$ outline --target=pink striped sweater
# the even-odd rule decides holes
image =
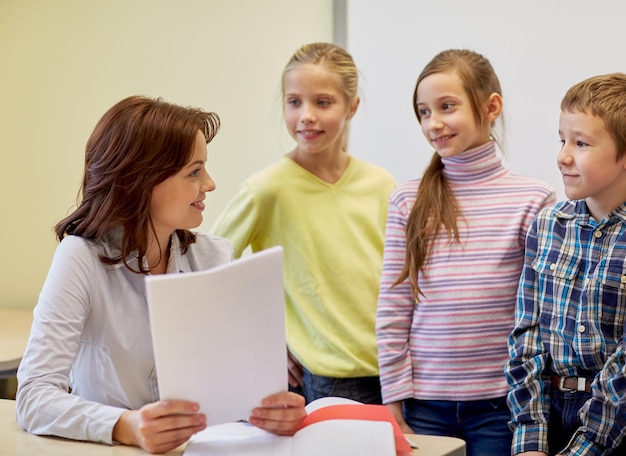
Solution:
[[[419,180],[410,181],[398,187],[391,195],[387,220],[384,259],[376,325],[379,364],[383,399],[386,404],[408,398],[462,401],[494,398],[506,395],[508,389],[503,370],[508,355],[506,341],[513,327],[517,285],[522,267],[525,236],[530,223],[540,209],[555,202],[555,193],[549,186],[535,179],[514,175],[505,168],[497,155],[494,141],[454,157],[443,159],[444,171],[463,213],[459,223],[460,243],[450,243],[445,232],[435,241],[431,259],[419,277],[420,288],[425,294],[416,306],[408,280],[390,289],[402,269],[406,249],[405,229],[409,213],[415,201]]]

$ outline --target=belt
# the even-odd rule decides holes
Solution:
[[[591,393],[591,380],[584,377],[567,377],[559,376],[554,374],[551,378],[551,383],[553,388],[557,389],[563,392],[584,392]]]

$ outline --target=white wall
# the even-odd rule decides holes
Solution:
[[[559,149],[558,122],[560,99],[571,85],[592,75],[617,71],[626,72],[626,50],[624,44],[624,21],[626,5],[622,0],[527,0],[523,1],[455,0],[432,2],[409,0],[355,0],[348,2],[347,25],[347,45],[363,75],[362,87],[363,103],[352,125],[350,149],[354,154],[388,168],[401,183],[421,175],[432,154],[432,149],[424,140],[412,108],[412,96],[416,79],[424,66],[436,53],[449,48],[470,48],[488,57],[498,74],[503,87],[506,131],[505,155],[509,168],[518,173],[540,178],[555,187],[560,198],[565,198],[555,157]]]
[[[167,100],[219,112],[224,126],[209,147],[209,168],[219,188],[208,198],[203,229],[207,229],[245,177],[270,163],[293,147],[282,123],[279,96],[281,70],[292,53],[302,44],[312,41],[332,41],[332,0],[112,0],[0,0],[0,210],[1,218],[0,307],[33,307],[56,247],[52,226],[72,209],[80,183],[85,142],[102,113],[120,99],[133,94],[161,96]]]

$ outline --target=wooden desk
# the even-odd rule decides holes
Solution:
[[[101,444],[74,441],[51,437],[36,436],[28,433],[19,427],[15,418],[15,401],[9,400],[0,400],[0,454],[4,456],[30,456],[34,455],[61,456],[141,456],[148,454],[139,448],[119,445],[113,446]],[[465,445],[462,440],[452,438],[416,435],[407,436],[420,447],[412,452],[412,456],[465,456]],[[182,456],[184,449],[184,445],[165,454],[168,456]]]

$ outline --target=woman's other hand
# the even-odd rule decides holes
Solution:
[[[277,394],[271,395],[263,399],[260,407],[254,408],[248,422],[254,425],[269,432],[279,435],[293,435],[298,429],[303,420],[307,414],[304,408],[305,404],[305,400],[303,396],[292,392],[282,392]]]

